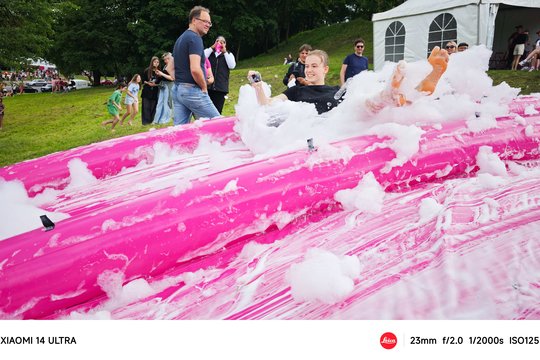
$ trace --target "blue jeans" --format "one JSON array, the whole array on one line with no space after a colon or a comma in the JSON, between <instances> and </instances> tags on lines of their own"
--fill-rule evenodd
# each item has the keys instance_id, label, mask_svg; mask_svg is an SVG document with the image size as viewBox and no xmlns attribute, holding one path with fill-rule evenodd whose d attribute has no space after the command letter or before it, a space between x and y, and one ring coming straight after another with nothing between
<instances>
[{"instance_id":1,"label":"blue jeans","mask_svg":"<svg viewBox=\"0 0 540 360\"><path fill-rule=\"evenodd\" d=\"M193 113L198 118L212 118L221 116L215 107L207 93L203 93L200 87L194 84L178 83L174 83L172 90L174 113L174 125L188 124Z\"/></svg>"},{"instance_id":2,"label":"blue jeans","mask_svg":"<svg viewBox=\"0 0 540 360\"><path fill-rule=\"evenodd\" d=\"M158 103L156 108L156 112L154 117L153 124L165 124L169 123L171 116L171 110L172 110L169 106L169 87L166 85L160 86L159 91Z\"/></svg>"}]
</instances>

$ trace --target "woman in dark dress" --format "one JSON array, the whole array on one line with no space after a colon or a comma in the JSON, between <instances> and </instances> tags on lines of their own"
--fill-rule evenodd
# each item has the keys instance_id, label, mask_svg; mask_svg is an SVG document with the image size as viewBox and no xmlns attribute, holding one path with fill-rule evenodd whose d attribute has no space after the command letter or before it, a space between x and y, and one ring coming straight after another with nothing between
<instances>
[{"instance_id":1,"label":"woman in dark dress","mask_svg":"<svg viewBox=\"0 0 540 360\"><path fill-rule=\"evenodd\" d=\"M159 79L156 72L159 68L160 62L158 57L154 56L151 60L149 67L144 72L142 77L143 83L143 87L141 96L142 100L142 124L147 125L152 123L155 116L159 93Z\"/></svg>"}]
</instances>

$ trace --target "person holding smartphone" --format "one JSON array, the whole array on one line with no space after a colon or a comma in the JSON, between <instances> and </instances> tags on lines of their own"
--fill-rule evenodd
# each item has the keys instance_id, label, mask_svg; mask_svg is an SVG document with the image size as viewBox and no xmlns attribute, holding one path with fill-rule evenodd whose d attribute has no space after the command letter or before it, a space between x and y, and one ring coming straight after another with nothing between
<instances>
[{"instance_id":1,"label":"person holding smartphone","mask_svg":"<svg viewBox=\"0 0 540 360\"><path fill-rule=\"evenodd\" d=\"M288 100L298 102L305 102L314 104L318 113L321 114L327 112L338 105L341 101L341 98L335 99L335 94L341 88L338 86L330 86L325 84L325 77L329 70L327 53L322 50L313 50L305 57L305 74L306 86L294 86L287 89L281 94L271 98L267 97L263 91L261 79L257 72L253 71L248 71L248 77L256 93L259 104L264 105L272 103L276 101L283 101Z\"/></svg>"},{"instance_id":2,"label":"person holding smartphone","mask_svg":"<svg viewBox=\"0 0 540 360\"><path fill-rule=\"evenodd\" d=\"M218 36L212 46L204 50L205 55L210 63L214 79L212 84L209 83L208 94L219 113L222 114L225 98L229 91L229 81L230 71L236 67L236 63L234 55L227 51L227 44L226 39L222 36Z\"/></svg>"},{"instance_id":3,"label":"person holding smartphone","mask_svg":"<svg viewBox=\"0 0 540 360\"><path fill-rule=\"evenodd\" d=\"M331 86L325 85L325 78L329 69L327 52L320 50L313 50L306 58L306 66L305 70L308 86L289 88L279 95L272 97L266 96L259 73L250 69L248 73L248 79L256 92L257 100L260 105L267 105L279 101L287 101L304 102L314 104L318 113L322 114L331 110L341 103L344 93L343 89L337 86ZM410 103L405 96L401 87L404 77L406 62L400 61L397 65L385 89L365 101L360 107L364 108L371 113L376 113L388 106L393 107L405 106ZM421 94L429 95L433 93L441 77L446 70L449 58L447 51L435 46L427 60L432 67L432 71L414 88Z\"/></svg>"}]
</instances>

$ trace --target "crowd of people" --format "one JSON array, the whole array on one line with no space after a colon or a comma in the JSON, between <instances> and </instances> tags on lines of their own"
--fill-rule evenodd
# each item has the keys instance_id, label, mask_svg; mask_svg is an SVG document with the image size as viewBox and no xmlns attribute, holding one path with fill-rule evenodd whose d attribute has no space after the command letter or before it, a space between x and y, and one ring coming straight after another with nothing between
<instances>
[{"instance_id":1,"label":"crowd of people","mask_svg":"<svg viewBox=\"0 0 540 360\"><path fill-rule=\"evenodd\" d=\"M529 35L529 30L524 28L522 25L517 25L514 33L512 33L508 39L508 46L506 56L508 61L507 66L512 70L518 70L518 68L530 71L538 70L540 66L539 56L540 52L540 30L536 31L537 38L532 44Z\"/></svg>"},{"instance_id":2,"label":"crowd of people","mask_svg":"<svg viewBox=\"0 0 540 360\"><path fill-rule=\"evenodd\" d=\"M59 75L58 71L54 68L38 68L40 67L34 69L14 71L3 71L0 73L2 81L7 82L19 82L24 81L35 78L44 79L48 81L52 80L54 77Z\"/></svg>"},{"instance_id":3,"label":"crowd of people","mask_svg":"<svg viewBox=\"0 0 540 360\"><path fill-rule=\"evenodd\" d=\"M105 123L115 125L118 121L122 124L125 118L130 116L129 125L138 111L137 93L139 81L142 81L142 124L166 124L173 118L174 126L189 123L192 118L213 118L221 116L225 99L229 91L229 73L236 65L234 55L227 51L226 39L219 35L211 47L204 49L202 38L207 34L212 24L209 9L196 5L189 14L189 27L178 38L171 53L166 53L162 55L163 67L156 56L151 59L149 67L144 70L142 78L135 75L127 88L120 86L108 101L108 109L113 118ZM325 78L328 71L328 56L325 51L313 49L310 44L303 44L299 49L296 62L290 53L282 62L289 67L283 78L283 84L288 87L283 93L271 98L266 96L263 90L259 72L253 71L248 72L248 79L254 88L260 104L267 104L281 100L287 100L313 103L320 114L329 111L340 103L349 80L369 67L368 58L363 55L366 43L361 37L353 42L353 52L344 58L340 72L340 86L330 86L325 84ZM435 70L418 85L418 90L425 93L432 93L452 54L468 50L469 45L465 42L448 41L443 50L436 46L432 51L429 60ZM369 101L366 106L376 112L380 106L391 104L398 106L405 105L407 101L399 89L402 79L399 71L402 67L398 66L388 89ZM540 38L536 43L536 49L520 62L520 58L524 53L524 45L528 40L521 26L512 38L514 56L512 68L531 62L533 67L538 68L537 59L540 52ZM118 91L127 90L125 103L128 108L121 120L116 116Z\"/></svg>"},{"instance_id":4,"label":"crowd of people","mask_svg":"<svg viewBox=\"0 0 540 360\"><path fill-rule=\"evenodd\" d=\"M213 118L221 116L229 88L230 70L236 67L235 57L227 48L226 38L218 36L210 47L204 48L202 39L212 27L210 9L196 5L189 13L189 26L177 39L171 52L164 53L161 57L153 56L147 68L139 74L134 74L128 84L119 81L114 92L107 101L107 109L112 118L103 122L103 127L110 124L113 131L117 124L123 125L126 120L130 126L139 112L139 91L141 100L141 121L143 125L158 124L169 124L172 118L174 125L188 124L192 118ZM288 87L283 93L271 98L267 97L262 89L260 74L254 71L248 72L248 78L255 90L259 103L266 104L281 100L286 100L313 103L320 114L329 111L340 103L349 79L368 69L369 61L364 55L366 43L361 37L353 41L353 52L344 58L339 75L341 86L327 86L325 80L328 69L328 54L305 43L299 49L296 62L290 54L284 59L284 65L289 65L282 82ZM528 32L519 25L509 40L509 51L513 53L512 69L531 63L531 69L538 69L540 49L540 30L533 50L527 53ZM449 56L468 49L469 45L464 42L448 41L444 49L434 48L429 59L435 71L420 83L418 89L424 92L431 93L445 69ZM407 101L399 90L401 66L397 66L390 88L365 105L376 110L379 105L390 102L398 106L404 105ZM53 91L60 89L62 82L56 70L48 70L43 74L33 74L53 81ZM28 75L23 71L16 73L2 73L2 79L24 79ZM127 108L122 116L122 104Z\"/></svg>"},{"instance_id":5,"label":"crowd of people","mask_svg":"<svg viewBox=\"0 0 540 360\"><path fill-rule=\"evenodd\" d=\"M122 125L124 120L129 116L128 124L132 124L135 117L138 112L138 93L141 85L141 100L142 104L141 119L143 125L156 124L168 124L172 117L174 125L188 124L192 118L213 118L221 116L226 98L229 91L229 82L230 70L235 68L236 64L234 55L228 51L226 39L222 36L218 36L210 47L205 49L203 45L202 37L207 34L212 24L209 10L200 6L196 6L189 13L189 27L180 36L175 43L172 53L167 52L162 55L163 65L158 57L152 57L149 66L142 72L142 76L135 74L128 85L119 84L107 103L107 108L112 119L103 122L102 125L112 124L112 130L118 122ZM126 113L120 118L118 112L122 109L118 97L122 92L126 93L124 103L126 107Z\"/></svg>"},{"instance_id":6,"label":"crowd of people","mask_svg":"<svg viewBox=\"0 0 540 360\"><path fill-rule=\"evenodd\" d=\"M0 72L0 86L5 96L12 96L18 94L22 94L24 91L24 82L33 79L42 79L49 82L60 77L58 72L55 68L51 68L37 67L39 68L32 69L13 71L4 71Z\"/></svg>"}]
</instances>

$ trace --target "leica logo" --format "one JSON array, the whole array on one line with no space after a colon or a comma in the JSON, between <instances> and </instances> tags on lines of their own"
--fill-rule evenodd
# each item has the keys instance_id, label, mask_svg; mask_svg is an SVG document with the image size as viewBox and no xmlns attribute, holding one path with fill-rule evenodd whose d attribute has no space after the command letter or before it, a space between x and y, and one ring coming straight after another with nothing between
<instances>
[{"instance_id":1,"label":"leica logo","mask_svg":"<svg viewBox=\"0 0 540 360\"><path fill-rule=\"evenodd\" d=\"M397 344L397 338L393 333L389 332L383 334L380 338L380 343L382 347L386 349L390 349L394 348Z\"/></svg>"},{"instance_id":2,"label":"leica logo","mask_svg":"<svg viewBox=\"0 0 540 360\"><path fill-rule=\"evenodd\" d=\"M381 344L396 344L397 341L394 339L390 339L386 337L385 336L381 342Z\"/></svg>"}]
</instances>

